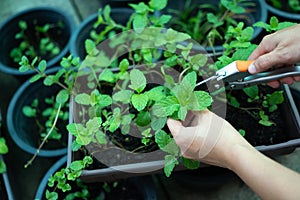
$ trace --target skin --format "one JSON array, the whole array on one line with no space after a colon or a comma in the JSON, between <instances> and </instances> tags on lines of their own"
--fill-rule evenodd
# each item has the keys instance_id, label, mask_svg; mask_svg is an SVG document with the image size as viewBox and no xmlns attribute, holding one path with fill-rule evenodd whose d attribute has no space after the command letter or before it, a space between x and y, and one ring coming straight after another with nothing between
<instances>
[{"instance_id":1,"label":"skin","mask_svg":"<svg viewBox=\"0 0 300 200\"><path fill-rule=\"evenodd\" d=\"M183 126L183 122L177 121L172 119L168 119L167 123L170 130L184 157L194 159L205 163L230 169L234 172L255 192L263 199L281 200L285 199L292 200L300 199L300 174L297 173L281 165L262 154L253 147L226 121L208 110L189 114L194 116L190 127ZM207 129L208 125L210 128L218 126L220 127L217 139L214 143L209 142L207 143L206 137L216 133ZM210 151L205 151L207 147ZM206 152L204 155L201 151Z\"/></svg>"},{"instance_id":2,"label":"skin","mask_svg":"<svg viewBox=\"0 0 300 200\"><path fill-rule=\"evenodd\" d=\"M300 199L300 174L285 167L267 157L258 151L241 136L237 130L225 120L208 110L197 112L189 112L185 121L181 122L172 119L168 119L167 124L170 130L184 157L200 161L209 164L229 169L236 173L247 185L263 199L279 200L286 199L291 200L296 199ZM268 70L272 67L279 67L290 66L300 61L300 25L296 25L266 36L265 36L254 52L250 55L249 60L255 60L253 64L249 69L249 73L256 73ZM300 77L290 77L268 83L272 87L278 87L282 83L292 84L295 81L300 81Z\"/></svg>"},{"instance_id":3,"label":"skin","mask_svg":"<svg viewBox=\"0 0 300 200\"><path fill-rule=\"evenodd\" d=\"M296 63L300 62L300 24L298 24L282 30L281 30L269 35L265 36L261 42L248 58L250 60L255 60L253 64L249 69L249 72L253 74L256 73L268 70L269 68L274 67L290 66ZM295 77L290 77L282 79L279 81L273 81L268 84L273 88L279 87L280 83L292 84L295 81L300 81L300 77L299 76Z\"/></svg>"}]
</instances>

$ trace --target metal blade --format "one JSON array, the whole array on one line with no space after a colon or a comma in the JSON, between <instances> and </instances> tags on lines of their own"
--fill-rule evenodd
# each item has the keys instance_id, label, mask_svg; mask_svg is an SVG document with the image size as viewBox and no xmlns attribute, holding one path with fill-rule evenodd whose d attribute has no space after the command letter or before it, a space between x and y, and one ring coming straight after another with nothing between
<instances>
[{"instance_id":1,"label":"metal blade","mask_svg":"<svg viewBox=\"0 0 300 200\"><path fill-rule=\"evenodd\" d=\"M196 84L196 88L197 87L207 82L218 78L220 76L215 75L213 76L212 76Z\"/></svg>"}]
</instances>

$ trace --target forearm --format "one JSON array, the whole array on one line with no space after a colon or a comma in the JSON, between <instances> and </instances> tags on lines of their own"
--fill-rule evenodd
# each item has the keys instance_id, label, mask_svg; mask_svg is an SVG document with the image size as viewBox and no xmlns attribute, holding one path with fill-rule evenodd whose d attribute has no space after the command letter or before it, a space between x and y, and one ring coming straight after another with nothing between
<instances>
[{"instance_id":1,"label":"forearm","mask_svg":"<svg viewBox=\"0 0 300 200\"><path fill-rule=\"evenodd\" d=\"M263 199L281 199L300 199L300 174L297 173L279 164L267 157L262 154L253 148L246 146L237 146L230 156L229 163L229 168L233 171L255 192Z\"/></svg>"}]
</instances>

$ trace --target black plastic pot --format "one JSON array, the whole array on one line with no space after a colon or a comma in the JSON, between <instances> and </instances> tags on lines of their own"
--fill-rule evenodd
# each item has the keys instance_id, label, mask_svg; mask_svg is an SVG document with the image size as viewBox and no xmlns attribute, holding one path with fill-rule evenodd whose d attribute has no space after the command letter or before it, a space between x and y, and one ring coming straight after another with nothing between
<instances>
[{"instance_id":1,"label":"black plastic pot","mask_svg":"<svg viewBox=\"0 0 300 200\"><path fill-rule=\"evenodd\" d=\"M134 194L136 199L151 200L156 200L157 196L153 180L150 176L146 176L144 177L133 177L127 180L119 180L121 185L123 185L125 190L125 186L127 191L123 192ZM40 183L36 192L35 199L39 199L40 200L45 199L45 191L47 187L49 177L52 175L62 167L67 164L67 156L64 156L55 163L45 174ZM98 193L103 199L113 199L118 196L123 195L121 194L116 194L116 191L115 193L113 188L111 193L107 193L107 194L103 191L99 190ZM94 184L98 184L98 186L103 183L98 182L100 183L91 183ZM126 198L128 197L122 196L122 198ZM130 186L127 188L128 184ZM102 186L98 187L96 188L102 188L100 187ZM99 180L97 181L101 181L103 180ZM112 197L109 196L112 195Z\"/></svg>"},{"instance_id":2,"label":"black plastic pot","mask_svg":"<svg viewBox=\"0 0 300 200\"><path fill-rule=\"evenodd\" d=\"M254 0L250 2L255 3L255 7L249 7L249 10L254 11L245 14L249 19L250 22L247 24L250 26L256 22L260 21L262 22L266 22L267 18L267 9L266 9L264 0ZM169 1L167 6L162 12L169 14L168 9L182 10L186 1ZM211 4L217 7L220 1L199 0L192 0L191 3L192 5ZM223 46L221 45L215 45L213 49L209 46L205 47L206 51L210 53L212 53L214 48L217 55L221 54L223 50ZM256 39L262 31L262 28L256 27L254 27L254 34L253 32L252 40ZM202 46L199 47L193 47L200 50L204 49L203 48Z\"/></svg>"},{"instance_id":3,"label":"black plastic pot","mask_svg":"<svg viewBox=\"0 0 300 200\"><path fill-rule=\"evenodd\" d=\"M91 39L90 34L90 32L94 29L93 26L96 21L97 21L98 17L98 13L94 13L85 19L79 26L72 36L71 40L70 49L71 54L75 57L80 57L81 61L85 58L86 54L85 47L85 40L87 39ZM112 8L111 11L111 16L115 22L125 24L128 20L133 11L131 10L133 9L125 8ZM102 25L95 30L98 32L104 27Z\"/></svg>"},{"instance_id":4,"label":"black plastic pot","mask_svg":"<svg viewBox=\"0 0 300 200\"><path fill-rule=\"evenodd\" d=\"M61 88L56 85L49 87L43 85L43 81L39 79L39 81L32 83L28 81L22 84L13 96L8 107L7 116L7 128L10 135L12 139L22 150L31 154L35 154L41 140L37 133L38 129L34 118L28 118L23 114L22 110L25 105L31 105L33 99L37 98L39 101L39 108L43 109L44 105L43 104L45 98L49 98L56 94ZM60 156L66 154L67 150L67 134L65 134L60 142L56 141L48 141L40 151L38 156L49 157ZM45 73L50 73L56 72L59 68L52 68Z\"/></svg>"},{"instance_id":5,"label":"black plastic pot","mask_svg":"<svg viewBox=\"0 0 300 200\"><path fill-rule=\"evenodd\" d=\"M274 16L280 17L286 20L289 20L296 21L300 20L300 14L298 13L292 13L292 12L281 9L276 8L271 5L271 4L267 2L269 1L264 0L266 5L267 10L271 13L271 16L276 15ZM288 5L287 6L288 2L288 1L282 1L281 0L282 4L286 4L286 6L284 5L286 8Z\"/></svg>"},{"instance_id":6,"label":"black plastic pot","mask_svg":"<svg viewBox=\"0 0 300 200\"><path fill-rule=\"evenodd\" d=\"M20 31L18 24L20 20L26 21L28 26L28 31L32 33L28 34L34 37L35 33L33 23L37 23L39 26L44 25L48 23L54 23L61 22L64 24L63 28L58 28L53 31L49 31L49 35L55 39L61 50L59 54L52 58L47 60L48 67L52 67L57 64L64 55L66 55L69 50L69 46L70 40L74 27L74 23L71 17L69 17L66 13L56 9L57 8L43 7L38 8L34 8L22 11L12 16L3 22L0 26L0 71L10 74L19 76L24 75L29 75L33 74L33 71L24 72L20 73L18 69L19 67L17 63L14 63L10 55L11 50L16 47L20 44L20 40L15 39L15 35Z\"/></svg>"}]
</instances>

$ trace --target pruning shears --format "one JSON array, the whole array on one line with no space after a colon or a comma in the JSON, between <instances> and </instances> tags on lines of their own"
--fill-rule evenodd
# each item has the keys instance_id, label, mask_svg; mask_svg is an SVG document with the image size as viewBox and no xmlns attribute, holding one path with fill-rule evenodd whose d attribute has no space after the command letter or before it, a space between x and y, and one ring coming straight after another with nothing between
<instances>
[{"instance_id":1,"label":"pruning shears","mask_svg":"<svg viewBox=\"0 0 300 200\"><path fill-rule=\"evenodd\" d=\"M250 86L268 82L281 79L287 77L300 76L300 66L278 68L274 70L255 74L250 74L248 71L248 67L255 61L251 60L237 60L216 71L215 75L212 76L196 84L196 87L201 85L209 81L213 81L214 80L218 82L223 81L223 85L225 86L225 89L242 89Z\"/></svg>"}]
</instances>

